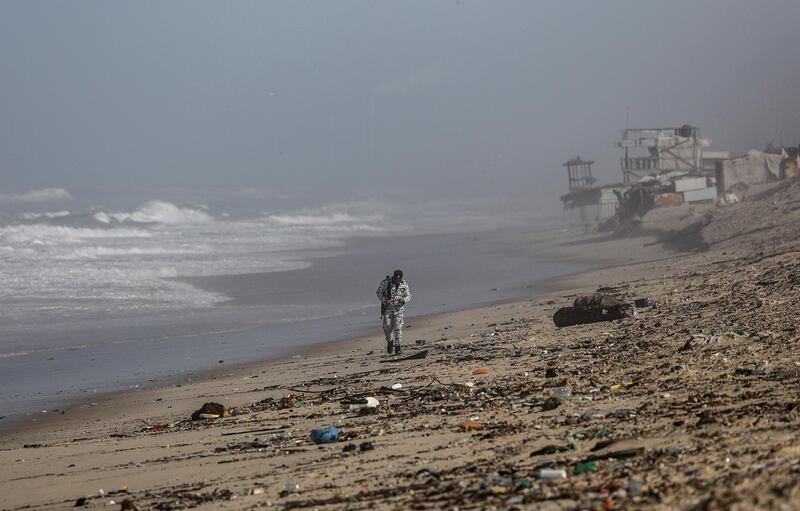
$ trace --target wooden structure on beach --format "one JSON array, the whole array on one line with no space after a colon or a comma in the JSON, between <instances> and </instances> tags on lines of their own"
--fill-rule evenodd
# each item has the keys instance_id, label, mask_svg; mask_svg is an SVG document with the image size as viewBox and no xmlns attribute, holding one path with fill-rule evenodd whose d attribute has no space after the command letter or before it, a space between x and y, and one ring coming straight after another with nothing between
<instances>
[{"instance_id":1,"label":"wooden structure on beach","mask_svg":"<svg viewBox=\"0 0 800 511\"><path fill-rule=\"evenodd\" d=\"M607 219L615 214L617 205L617 199L613 190L618 189L619 185L600 187L595 186L596 179L592 175L593 160L584 160L579 155L561 165L567 169L568 185L569 192L560 198L564 206L564 215L569 209L570 213L570 223L575 223L574 212L578 211L578 220L580 224L585 225Z\"/></svg>"},{"instance_id":2,"label":"wooden structure on beach","mask_svg":"<svg viewBox=\"0 0 800 511\"><path fill-rule=\"evenodd\" d=\"M579 156L576 157L564 163L563 166L567 168L568 178L568 188L570 192L587 189L592 187L596 180L592 175L591 167L595 162L591 160L584 160Z\"/></svg>"}]
</instances>

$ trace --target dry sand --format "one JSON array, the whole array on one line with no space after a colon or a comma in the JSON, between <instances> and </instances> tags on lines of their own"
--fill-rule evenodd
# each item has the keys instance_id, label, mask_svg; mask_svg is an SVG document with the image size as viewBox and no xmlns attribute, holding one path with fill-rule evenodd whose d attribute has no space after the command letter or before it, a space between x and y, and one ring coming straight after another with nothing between
<instances>
[{"instance_id":1,"label":"dry sand","mask_svg":"<svg viewBox=\"0 0 800 511\"><path fill-rule=\"evenodd\" d=\"M606 269L540 283L541 294L511 303L409 320L406 332L407 353L430 350L424 360L386 363L380 336L326 344L294 357L223 370L176 386L121 393L7 428L0 441L1 509L65 509L86 496L86 507L116 509L128 498L140 509L368 508L717 509L800 509L800 319L797 307L800 281L800 183L783 184L749 195L749 201L724 207L685 207L649 214L643 227L660 233L666 244L649 237L556 237L535 249L572 258L625 262ZM624 320L556 329L551 320L554 310L602 286L628 299L649 297L654 306ZM206 401L217 401L233 409L230 418L191 422L188 415ZM312 427L338 425L342 439L335 443L316 446L307 437ZM348 409L347 402L367 396L379 398L380 406L369 413ZM541 469L564 469L566 479L540 480Z\"/></svg>"}]
</instances>

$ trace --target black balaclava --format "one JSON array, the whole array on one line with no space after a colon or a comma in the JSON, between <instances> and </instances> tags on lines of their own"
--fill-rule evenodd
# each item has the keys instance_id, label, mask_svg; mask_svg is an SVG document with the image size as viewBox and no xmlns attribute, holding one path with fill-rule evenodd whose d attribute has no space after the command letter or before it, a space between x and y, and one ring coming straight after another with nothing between
<instances>
[{"instance_id":1,"label":"black balaclava","mask_svg":"<svg viewBox=\"0 0 800 511\"><path fill-rule=\"evenodd\" d=\"M386 297L388 300L391 296L391 288L397 289L402 281L403 279L403 271L399 270L395 270L390 280L390 284L386 288Z\"/></svg>"}]
</instances>

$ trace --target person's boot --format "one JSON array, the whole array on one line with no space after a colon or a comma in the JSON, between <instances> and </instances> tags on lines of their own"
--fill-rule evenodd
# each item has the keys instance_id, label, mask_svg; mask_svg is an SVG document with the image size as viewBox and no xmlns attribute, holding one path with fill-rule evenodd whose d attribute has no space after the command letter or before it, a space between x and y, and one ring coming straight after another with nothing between
<instances>
[{"instance_id":1,"label":"person's boot","mask_svg":"<svg viewBox=\"0 0 800 511\"><path fill-rule=\"evenodd\" d=\"M401 355L402 351L401 348L402 347L398 344L394 346L394 354L397 355Z\"/></svg>"},{"instance_id":2,"label":"person's boot","mask_svg":"<svg viewBox=\"0 0 800 511\"><path fill-rule=\"evenodd\" d=\"M392 355L394 346L392 342L391 341L387 341L387 354Z\"/></svg>"}]
</instances>

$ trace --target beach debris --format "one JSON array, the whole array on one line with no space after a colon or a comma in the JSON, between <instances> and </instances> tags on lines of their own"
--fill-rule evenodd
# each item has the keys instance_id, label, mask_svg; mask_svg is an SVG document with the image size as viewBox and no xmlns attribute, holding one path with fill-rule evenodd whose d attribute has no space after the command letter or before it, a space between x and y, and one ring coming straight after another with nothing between
<instances>
[{"instance_id":1,"label":"beach debris","mask_svg":"<svg viewBox=\"0 0 800 511\"><path fill-rule=\"evenodd\" d=\"M491 370L487 368L479 368L481 369L474 370L472 373L473 376L477 376L488 375L491 373Z\"/></svg>"},{"instance_id":2,"label":"beach debris","mask_svg":"<svg viewBox=\"0 0 800 511\"><path fill-rule=\"evenodd\" d=\"M484 332L480 334L480 337L483 339L487 339L493 337L494 337L495 334L492 332Z\"/></svg>"},{"instance_id":3,"label":"beach debris","mask_svg":"<svg viewBox=\"0 0 800 511\"><path fill-rule=\"evenodd\" d=\"M615 391L630 387L638 383L638 380L626 380L621 383L613 384L609 387L611 391Z\"/></svg>"},{"instance_id":4,"label":"beach debris","mask_svg":"<svg viewBox=\"0 0 800 511\"><path fill-rule=\"evenodd\" d=\"M357 450L357 449L361 452L369 451L370 450L374 450L374 446L371 442L367 441L363 442L357 446L353 443L346 444L343 448L343 452L352 452Z\"/></svg>"},{"instance_id":5,"label":"beach debris","mask_svg":"<svg viewBox=\"0 0 800 511\"><path fill-rule=\"evenodd\" d=\"M665 267L632 282L656 304L635 319L556 331L546 315L542 298L528 318L521 318L502 334L503 342L482 342L478 337L485 323L499 320L510 309L498 308L498 317L473 325L475 337L428 345L434 360L390 367L343 370L336 376L308 370L304 388L327 389L305 393L307 410L247 415L278 410L279 391L246 409L217 435L241 434L258 424L284 424L306 433L318 425L349 423L338 444L316 449L305 439L294 441L304 453L302 477L275 470L258 482L275 494L296 476L304 491L275 504L282 509L386 508L425 509L474 507L484 509L647 509L659 507L719 509L743 507L797 509L796 474L800 445L793 434L800 420L796 386L800 373L800 332L795 304L800 295L800 250L777 258L778 251L799 249L795 235L782 244L726 242L727 255L712 251L683 267L684 257L658 262ZM199 505L216 482L204 481L136 495L139 507L150 509L185 509ZM362 439L374 437L382 449L361 458L388 459L392 465L345 460L359 465L357 486L350 486L354 478L320 480L306 487L333 462L360 456ZM380 394L381 404L370 416L355 418L339 409ZM240 449L228 447L216 462L246 461L234 453L253 448L245 441ZM694 332L702 345L710 348L675 352ZM800 193L793 201L792 225L799 224ZM472 369L492 367L492 377L470 376ZM736 233L736 222L730 221L719 239ZM460 428L461 421L483 423L483 429ZM616 295L632 292L623 286L604 291ZM245 495L247 483L240 480L237 496ZM574 398L568 401L560 388L572 390ZM404 382L401 391L390 388L397 381ZM276 453L298 452L274 446ZM409 438L424 438L425 442L408 442Z\"/></svg>"},{"instance_id":6,"label":"beach debris","mask_svg":"<svg viewBox=\"0 0 800 511\"><path fill-rule=\"evenodd\" d=\"M634 300L634 306L637 308L646 308L651 306L649 298L640 298Z\"/></svg>"},{"instance_id":7,"label":"beach debris","mask_svg":"<svg viewBox=\"0 0 800 511\"><path fill-rule=\"evenodd\" d=\"M298 408L302 407L305 403L304 399L291 392L284 394L284 396L277 402L279 409ZM301 392L296 389L292 389L296 392Z\"/></svg>"},{"instance_id":8,"label":"beach debris","mask_svg":"<svg viewBox=\"0 0 800 511\"><path fill-rule=\"evenodd\" d=\"M417 360L426 358L428 354L429 350L423 350L418 352L411 355L406 356L402 358L395 358L380 360L379 362L381 363L400 362L412 360Z\"/></svg>"},{"instance_id":9,"label":"beach debris","mask_svg":"<svg viewBox=\"0 0 800 511\"><path fill-rule=\"evenodd\" d=\"M572 307L565 307L556 311L553 317L554 324L558 327L562 327L623 319L628 316L629 305L624 303L612 295L604 293L597 293L591 296L580 296L575 299Z\"/></svg>"},{"instance_id":10,"label":"beach debris","mask_svg":"<svg viewBox=\"0 0 800 511\"><path fill-rule=\"evenodd\" d=\"M87 504L87 498L85 497L79 497L75 502L73 507L81 507Z\"/></svg>"},{"instance_id":11,"label":"beach debris","mask_svg":"<svg viewBox=\"0 0 800 511\"><path fill-rule=\"evenodd\" d=\"M567 472L563 469L541 469L538 474L539 480L545 481L561 479L567 479Z\"/></svg>"},{"instance_id":12,"label":"beach debris","mask_svg":"<svg viewBox=\"0 0 800 511\"><path fill-rule=\"evenodd\" d=\"M558 408L562 404L562 400L557 397L549 397L542 402L541 406L542 410L547 411L552 410Z\"/></svg>"},{"instance_id":13,"label":"beach debris","mask_svg":"<svg viewBox=\"0 0 800 511\"><path fill-rule=\"evenodd\" d=\"M120 502L120 511L139 511L139 509L135 504L130 498L126 498Z\"/></svg>"},{"instance_id":14,"label":"beach debris","mask_svg":"<svg viewBox=\"0 0 800 511\"><path fill-rule=\"evenodd\" d=\"M284 496L295 493L299 493L300 489L300 488L299 484L292 482L290 482L285 485L283 490L280 492L280 496Z\"/></svg>"},{"instance_id":15,"label":"beach debris","mask_svg":"<svg viewBox=\"0 0 800 511\"><path fill-rule=\"evenodd\" d=\"M316 444L323 444L336 442L339 438L339 431L337 426L329 426L313 429L310 434L310 439Z\"/></svg>"},{"instance_id":16,"label":"beach debris","mask_svg":"<svg viewBox=\"0 0 800 511\"><path fill-rule=\"evenodd\" d=\"M203 404L201 408L195 411L191 416L191 420L195 421L198 420L202 420L215 419L227 416L228 412L222 404L212 402L208 402Z\"/></svg>"},{"instance_id":17,"label":"beach debris","mask_svg":"<svg viewBox=\"0 0 800 511\"><path fill-rule=\"evenodd\" d=\"M467 431L480 430L484 429L484 425L483 422L470 420L471 421L464 421L459 424L459 428L463 431Z\"/></svg>"},{"instance_id":18,"label":"beach debris","mask_svg":"<svg viewBox=\"0 0 800 511\"><path fill-rule=\"evenodd\" d=\"M593 472L597 471L597 463L589 461L591 462L586 462L577 464L574 469L574 473L577 475L585 473Z\"/></svg>"},{"instance_id":19,"label":"beach debris","mask_svg":"<svg viewBox=\"0 0 800 511\"><path fill-rule=\"evenodd\" d=\"M349 403L348 409L351 410L373 409L380 406L380 401L374 397L370 396L365 398L361 401L356 403Z\"/></svg>"},{"instance_id":20,"label":"beach debris","mask_svg":"<svg viewBox=\"0 0 800 511\"><path fill-rule=\"evenodd\" d=\"M550 444L534 451L530 455L531 457L543 455L549 455L570 450L571 447L567 446Z\"/></svg>"},{"instance_id":21,"label":"beach debris","mask_svg":"<svg viewBox=\"0 0 800 511\"><path fill-rule=\"evenodd\" d=\"M557 386L559 387L554 387L550 389L551 395L552 396L561 400L569 398L572 396L572 391L570 387L566 386Z\"/></svg>"},{"instance_id":22,"label":"beach debris","mask_svg":"<svg viewBox=\"0 0 800 511\"><path fill-rule=\"evenodd\" d=\"M557 369L554 367L547 367L545 370L545 377L548 378L554 378L558 376Z\"/></svg>"},{"instance_id":23,"label":"beach debris","mask_svg":"<svg viewBox=\"0 0 800 511\"><path fill-rule=\"evenodd\" d=\"M637 447L635 448L625 449L592 455L584 459L584 463L593 461L609 459L621 459L632 458L645 455L645 447Z\"/></svg>"},{"instance_id":24,"label":"beach debris","mask_svg":"<svg viewBox=\"0 0 800 511\"><path fill-rule=\"evenodd\" d=\"M399 390L403 388L403 387L402 383L396 383L391 386L391 389L395 390Z\"/></svg>"}]
</instances>

